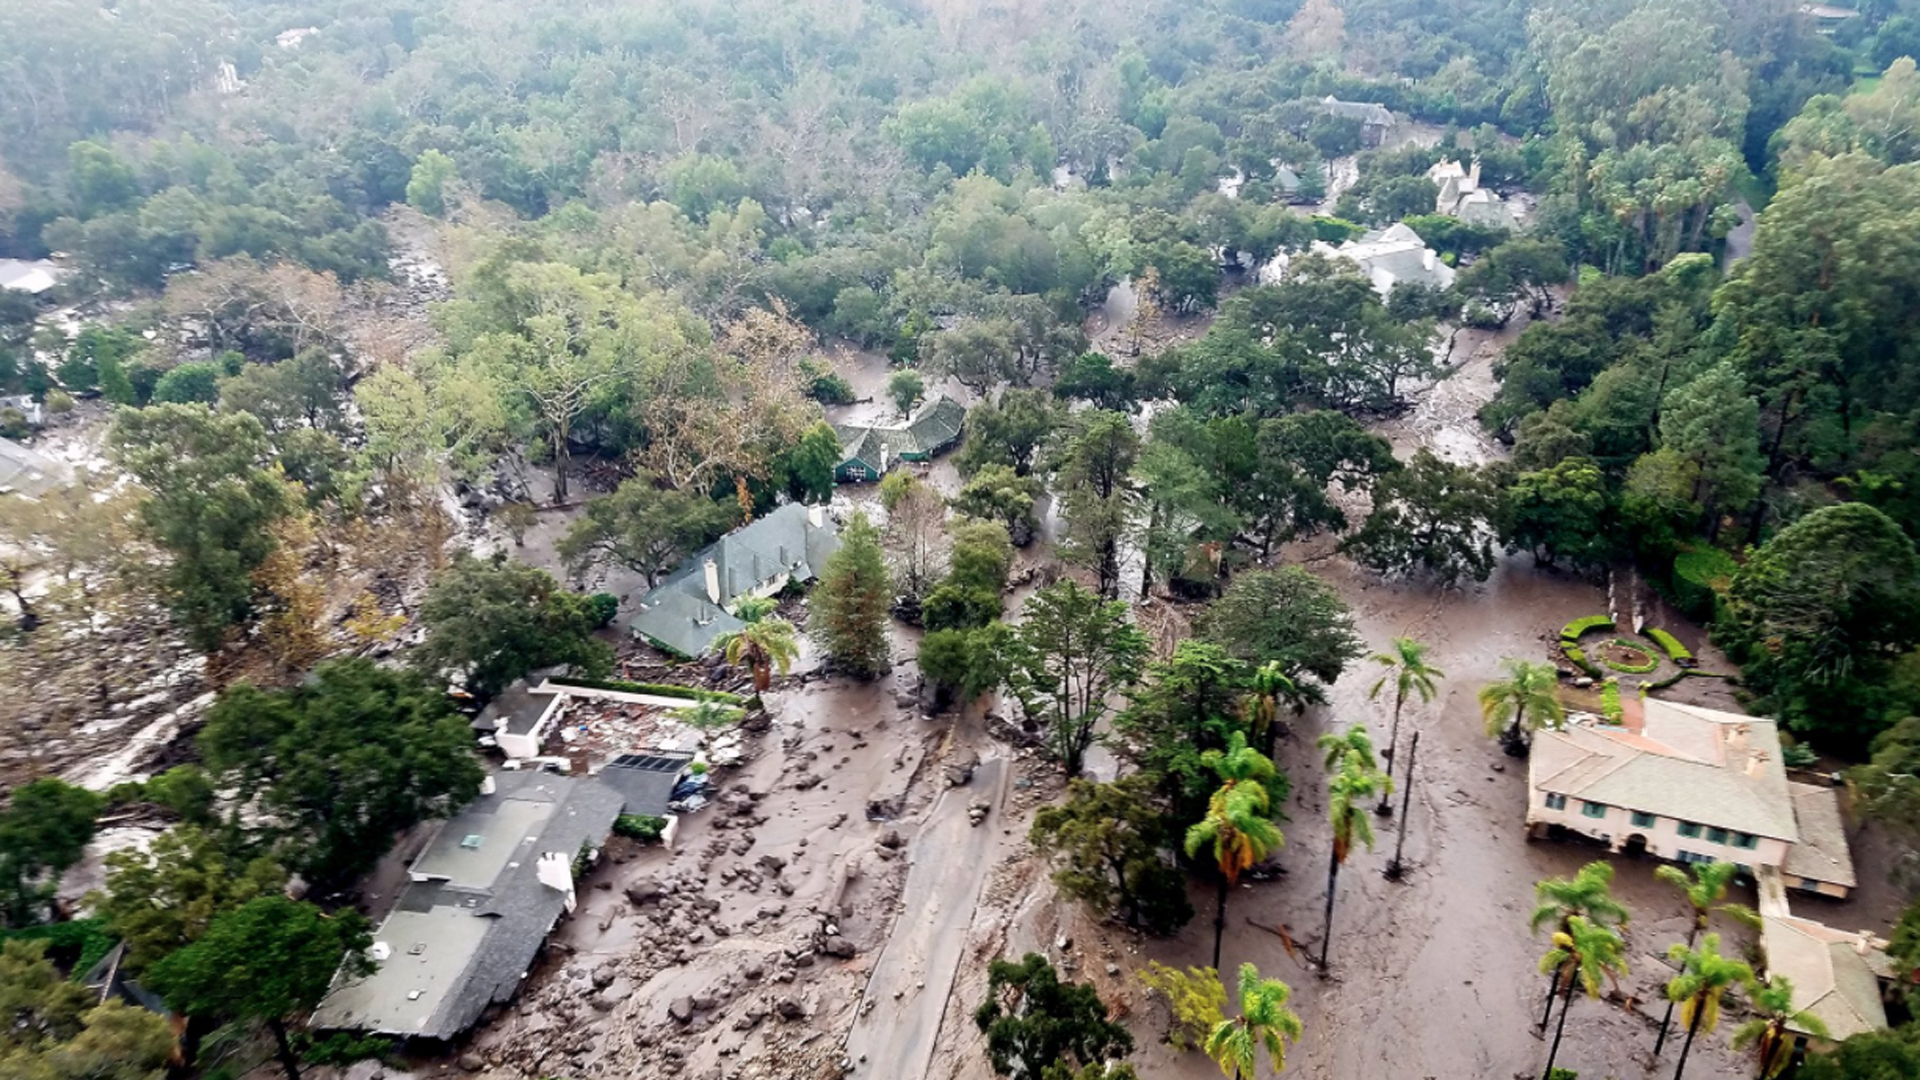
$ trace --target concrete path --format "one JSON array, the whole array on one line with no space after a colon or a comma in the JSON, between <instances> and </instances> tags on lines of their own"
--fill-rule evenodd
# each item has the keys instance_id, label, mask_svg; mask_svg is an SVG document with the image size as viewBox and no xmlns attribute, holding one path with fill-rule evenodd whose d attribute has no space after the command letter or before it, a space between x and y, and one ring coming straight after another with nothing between
<instances>
[{"instance_id":1,"label":"concrete path","mask_svg":"<svg viewBox=\"0 0 1920 1080\"><path fill-rule=\"evenodd\" d=\"M882 1080L906 1080L926 1076L975 907L992 865L993 840L999 828L1008 770L1004 759L992 758L979 764L969 785L944 791L911 847L912 860L902 898L902 912L874 966L874 973L848 1037L847 1055L855 1065L854 1076ZM977 798L985 798L992 809L977 828L968 821L968 807Z\"/></svg>"}]
</instances>

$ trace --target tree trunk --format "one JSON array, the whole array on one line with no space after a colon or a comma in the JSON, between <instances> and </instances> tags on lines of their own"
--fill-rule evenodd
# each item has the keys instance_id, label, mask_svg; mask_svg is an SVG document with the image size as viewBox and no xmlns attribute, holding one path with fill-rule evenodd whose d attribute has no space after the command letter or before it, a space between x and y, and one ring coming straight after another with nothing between
<instances>
[{"instance_id":1,"label":"tree trunk","mask_svg":"<svg viewBox=\"0 0 1920 1080\"><path fill-rule=\"evenodd\" d=\"M1542 1080L1551 1080L1558 1049L1560 1045L1573 994L1572 980L1570 978L1560 1016ZM1556 970L1556 981L1559 976Z\"/></svg>"},{"instance_id":2,"label":"tree trunk","mask_svg":"<svg viewBox=\"0 0 1920 1080\"><path fill-rule=\"evenodd\" d=\"M1702 1016L1705 1010L1703 1004L1696 1000L1694 1016L1688 1027L1687 1037L1683 1044L1682 1052L1674 1076L1674 1080L1680 1080L1683 1074L1685 1065Z\"/></svg>"},{"instance_id":3,"label":"tree trunk","mask_svg":"<svg viewBox=\"0 0 1920 1080\"><path fill-rule=\"evenodd\" d=\"M1223 871L1220 877L1215 923L1216 934L1213 952L1213 966L1218 972L1220 963L1223 933L1226 922L1226 910L1229 896L1230 882Z\"/></svg>"},{"instance_id":4,"label":"tree trunk","mask_svg":"<svg viewBox=\"0 0 1920 1080\"><path fill-rule=\"evenodd\" d=\"M1410 801L1412 786L1412 776L1420 733L1417 729L1410 739L1408 763L1402 775L1403 798L1394 857L1385 874L1389 880L1399 880L1404 870L1402 859L1410 809Z\"/></svg>"},{"instance_id":5,"label":"tree trunk","mask_svg":"<svg viewBox=\"0 0 1920 1080\"><path fill-rule=\"evenodd\" d=\"M1389 782L1392 778L1397 746L1397 735L1404 703L1404 695L1396 691L1395 707L1388 745L1383 756L1386 762L1385 777ZM1383 791L1379 805L1375 811L1381 816L1391 816L1393 812L1390 801L1391 791L1388 785L1383 784Z\"/></svg>"},{"instance_id":6,"label":"tree trunk","mask_svg":"<svg viewBox=\"0 0 1920 1080\"><path fill-rule=\"evenodd\" d=\"M1666 1010L1662 1020L1654 1051L1656 1057L1660 1054L1669 1033L1671 1020L1676 1003L1669 997ZM1692 949L1700 929L1697 915L1693 926L1690 930L1687 945L1688 950Z\"/></svg>"},{"instance_id":7,"label":"tree trunk","mask_svg":"<svg viewBox=\"0 0 1920 1080\"><path fill-rule=\"evenodd\" d=\"M1541 1019L1537 1027L1542 1033L1550 1020L1552 1015L1552 1006L1560 988L1560 973L1557 967L1550 975L1550 987Z\"/></svg>"},{"instance_id":8,"label":"tree trunk","mask_svg":"<svg viewBox=\"0 0 1920 1080\"><path fill-rule=\"evenodd\" d=\"M1331 939L1332 919L1336 893L1337 877L1340 867L1340 860L1336 857L1330 859L1328 885L1325 906L1323 944L1320 966L1322 975L1327 973Z\"/></svg>"},{"instance_id":9,"label":"tree trunk","mask_svg":"<svg viewBox=\"0 0 1920 1080\"><path fill-rule=\"evenodd\" d=\"M277 1055L290 1080L301 1080L298 1060L293 1052L284 1022L280 1019L275 1018L266 1022L276 1041Z\"/></svg>"},{"instance_id":10,"label":"tree trunk","mask_svg":"<svg viewBox=\"0 0 1920 1080\"><path fill-rule=\"evenodd\" d=\"M554 505L565 505L568 495L568 468L570 461L566 434L557 432L554 445L555 460Z\"/></svg>"}]
</instances>

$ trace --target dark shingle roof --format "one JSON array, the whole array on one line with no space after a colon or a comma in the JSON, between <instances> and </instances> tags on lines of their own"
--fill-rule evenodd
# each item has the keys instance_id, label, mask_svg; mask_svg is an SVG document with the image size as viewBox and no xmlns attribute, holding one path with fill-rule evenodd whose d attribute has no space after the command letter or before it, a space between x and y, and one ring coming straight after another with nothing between
<instances>
[{"instance_id":1,"label":"dark shingle roof","mask_svg":"<svg viewBox=\"0 0 1920 1080\"><path fill-rule=\"evenodd\" d=\"M966 413L965 407L949 396L942 396L924 403L904 423L884 425L835 425L842 444L841 465L856 459L878 469L889 468L904 457L929 458L951 447L960 437Z\"/></svg>"},{"instance_id":2,"label":"dark shingle roof","mask_svg":"<svg viewBox=\"0 0 1920 1080\"><path fill-rule=\"evenodd\" d=\"M831 521L813 526L807 505L789 503L735 531L687 559L659 585L636 599L637 613L628 625L629 632L656 642L677 653L691 657L703 654L717 635L734 631L744 625L721 607L784 573L801 582L812 580L839 542ZM707 591L706 564L711 559L719 582L721 605L712 602Z\"/></svg>"},{"instance_id":3,"label":"dark shingle roof","mask_svg":"<svg viewBox=\"0 0 1920 1080\"><path fill-rule=\"evenodd\" d=\"M481 796L443 826L412 869L427 880L410 882L374 938L388 952L372 976L337 985L312 1017L315 1028L359 1030L408 1037L449 1039L469 1029L489 1005L511 1000L541 944L565 910L565 895L538 879L539 856L558 853L571 862L582 847L603 843L626 798L600 781L525 771L495 773L495 791Z\"/></svg>"}]
</instances>

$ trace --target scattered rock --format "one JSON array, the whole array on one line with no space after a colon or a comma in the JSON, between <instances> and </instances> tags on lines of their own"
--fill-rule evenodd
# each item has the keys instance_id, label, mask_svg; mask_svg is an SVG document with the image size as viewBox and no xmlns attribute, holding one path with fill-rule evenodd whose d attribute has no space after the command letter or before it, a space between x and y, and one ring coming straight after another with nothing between
<instances>
[{"instance_id":1,"label":"scattered rock","mask_svg":"<svg viewBox=\"0 0 1920 1080\"><path fill-rule=\"evenodd\" d=\"M770 853L761 855L758 861L759 865L776 874L783 870L787 864L787 860L780 856Z\"/></svg>"},{"instance_id":2,"label":"scattered rock","mask_svg":"<svg viewBox=\"0 0 1920 1080\"><path fill-rule=\"evenodd\" d=\"M677 1023L686 1024L691 1021L694 1011L694 1003L692 997L683 996L673 1000L668 1007L668 1014Z\"/></svg>"},{"instance_id":3,"label":"scattered rock","mask_svg":"<svg viewBox=\"0 0 1920 1080\"><path fill-rule=\"evenodd\" d=\"M783 998L775 1004L775 1009L783 1020L796 1020L805 1017L805 1011L799 1002L791 998Z\"/></svg>"},{"instance_id":4,"label":"scattered rock","mask_svg":"<svg viewBox=\"0 0 1920 1080\"><path fill-rule=\"evenodd\" d=\"M903 847L906 842L897 829L890 829L879 838L879 843L882 847L896 850Z\"/></svg>"},{"instance_id":5,"label":"scattered rock","mask_svg":"<svg viewBox=\"0 0 1920 1080\"><path fill-rule=\"evenodd\" d=\"M463 1070L469 1072L477 1072L485 1068L485 1062L479 1055L470 1052L458 1056L457 1065Z\"/></svg>"},{"instance_id":6,"label":"scattered rock","mask_svg":"<svg viewBox=\"0 0 1920 1080\"><path fill-rule=\"evenodd\" d=\"M820 950L830 956L841 959L850 959L857 955L858 951L853 942L844 937L836 935L827 938Z\"/></svg>"},{"instance_id":7,"label":"scattered rock","mask_svg":"<svg viewBox=\"0 0 1920 1080\"><path fill-rule=\"evenodd\" d=\"M666 889L656 877L650 875L637 878L626 886L625 893L628 900L637 906L644 905L657 900L667 895Z\"/></svg>"}]
</instances>

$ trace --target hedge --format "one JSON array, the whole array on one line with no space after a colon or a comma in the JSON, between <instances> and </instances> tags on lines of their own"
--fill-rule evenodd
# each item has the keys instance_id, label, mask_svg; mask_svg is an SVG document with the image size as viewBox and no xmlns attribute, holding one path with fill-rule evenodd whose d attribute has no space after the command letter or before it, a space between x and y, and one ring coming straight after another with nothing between
<instances>
[{"instance_id":1,"label":"hedge","mask_svg":"<svg viewBox=\"0 0 1920 1080\"><path fill-rule=\"evenodd\" d=\"M1608 723L1616 725L1624 724L1624 710L1621 702L1619 685L1617 679L1608 679L1603 683L1601 693L1601 704L1603 713Z\"/></svg>"},{"instance_id":2,"label":"hedge","mask_svg":"<svg viewBox=\"0 0 1920 1080\"><path fill-rule=\"evenodd\" d=\"M1577 667L1590 676L1597 679L1605 677L1605 672L1587 658L1583 650L1573 645L1563 644L1562 649L1567 658Z\"/></svg>"},{"instance_id":3,"label":"hedge","mask_svg":"<svg viewBox=\"0 0 1920 1080\"><path fill-rule=\"evenodd\" d=\"M1659 667L1659 659L1649 650L1633 642L1620 638L1614 638L1608 644L1624 648L1646 657L1646 663L1640 664L1622 663L1609 658L1604 661L1607 667L1617 672L1628 674L1648 674Z\"/></svg>"},{"instance_id":4,"label":"hedge","mask_svg":"<svg viewBox=\"0 0 1920 1080\"><path fill-rule=\"evenodd\" d=\"M1579 618L1564 626L1561 637L1564 642L1577 642L1583 635L1596 629L1614 627L1614 620L1609 616L1600 615Z\"/></svg>"},{"instance_id":5,"label":"hedge","mask_svg":"<svg viewBox=\"0 0 1920 1080\"><path fill-rule=\"evenodd\" d=\"M1649 683L1643 683L1643 690L1649 692L1667 689L1675 685L1691 674L1698 674L1682 667L1674 673L1657 681Z\"/></svg>"},{"instance_id":6,"label":"hedge","mask_svg":"<svg viewBox=\"0 0 1920 1080\"><path fill-rule=\"evenodd\" d=\"M620 680L598 680L584 678L551 676L548 681L557 685L571 686L631 693L640 693L683 698L698 701L709 701L739 707L748 706L748 700L734 694L669 684L638 683Z\"/></svg>"},{"instance_id":7,"label":"hedge","mask_svg":"<svg viewBox=\"0 0 1920 1080\"><path fill-rule=\"evenodd\" d=\"M1668 657L1677 663L1686 663L1692 661L1694 657L1681 642L1667 631L1657 628L1647 628L1645 634L1663 649Z\"/></svg>"}]
</instances>

